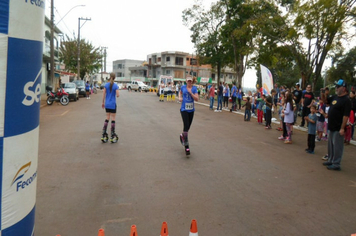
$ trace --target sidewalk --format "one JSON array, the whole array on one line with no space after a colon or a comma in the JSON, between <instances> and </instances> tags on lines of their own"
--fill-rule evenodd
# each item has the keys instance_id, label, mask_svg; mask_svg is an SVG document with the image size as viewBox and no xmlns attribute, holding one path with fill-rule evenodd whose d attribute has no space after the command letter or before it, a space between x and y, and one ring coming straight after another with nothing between
<instances>
[{"instance_id":1,"label":"sidewalk","mask_svg":"<svg viewBox=\"0 0 356 236\"><path fill-rule=\"evenodd\" d=\"M273 115L272 113L272 124L274 124L277 126L275 127L271 127L275 129L280 126L280 121L278 115L278 111L275 111ZM205 99L201 96L196 104L202 105L208 107L210 106L210 101L207 99ZM308 130L307 128L303 128L298 126L300 125L296 125L292 128L303 132L307 132ZM241 107L241 110L239 111L233 111L232 113L244 116L245 113L245 109ZM229 110L221 110L224 112L229 112L230 114L230 110L232 103L229 102ZM350 143L351 144L356 146L356 142L355 140L351 140ZM217 107L217 100L215 100L214 103L214 111ZM298 117L297 122L298 123L301 121L301 117ZM251 118L257 119L257 117L251 115Z\"/></svg>"}]
</instances>

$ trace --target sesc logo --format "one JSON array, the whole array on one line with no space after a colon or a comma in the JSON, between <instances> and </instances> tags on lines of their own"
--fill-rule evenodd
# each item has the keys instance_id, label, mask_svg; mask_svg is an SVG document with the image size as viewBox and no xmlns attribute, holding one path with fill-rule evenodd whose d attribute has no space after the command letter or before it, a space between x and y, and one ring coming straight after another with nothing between
<instances>
[{"instance_id":1,"label":"sesc logo","mask_svg":"<svg viewBox=\"0 0 356 236\"><path fill-rule=\"evenodd\" d=\"M31 81L25 84L23 91L26 96L25 97L22 102L22 104L26 106L30 106L33 105L34 102L37 102L37 104L40 100L41 92L41 87L40 83L37 84L34 90L33 91L33 86L34 86L37 80L41 74L42 70L40 70L35 79L33 82ZM32 91L31 89L32 87Z\"/></svg>"}]
</instances>

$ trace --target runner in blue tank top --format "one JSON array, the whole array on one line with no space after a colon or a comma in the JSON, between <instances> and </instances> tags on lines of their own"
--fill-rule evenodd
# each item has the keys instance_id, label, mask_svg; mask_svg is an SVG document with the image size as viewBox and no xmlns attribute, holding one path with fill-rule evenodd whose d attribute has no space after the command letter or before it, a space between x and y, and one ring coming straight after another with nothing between
<instances>
[{"instance_id":1,"label":"runner in blue tank top","mask_svg":"<svg viewBox=\"0 0 356 236\"><path fill-rule=\"evenodd\" d=\"M117 142L118 138L118 136L115 132L115 122L117 106L116 103L116 97L119 97L119 89L118 85L114 82L115 77L115 73L111 73L110 76L110 82L106 83L103 92L102 104L102 108L106 110L106 118L104 124L101 140L106 143L108 139L107 128L110 118L111 120L111 142Z\"/></svg>"},{"instance_id":2,"label":"runner in blue tank top","mask_svg":"<svg viewBox=\"0 0 356 236\"><path fill-rule=\"evenodd\" d=\"M181 141L184 146L188 147L188 151L189 151L188 132L192 123L194 115L195 108L194 105L194 101L198 101L199 99L198 90L197 92L197 87L192 85L196 82L196 78L188 77L187 76L186 81L187 84L182 86L180 91L179 94L179 100L181 103L181 108L180 110L183 123L183 132L181 135Z\"/></svg>"}]
</instances>

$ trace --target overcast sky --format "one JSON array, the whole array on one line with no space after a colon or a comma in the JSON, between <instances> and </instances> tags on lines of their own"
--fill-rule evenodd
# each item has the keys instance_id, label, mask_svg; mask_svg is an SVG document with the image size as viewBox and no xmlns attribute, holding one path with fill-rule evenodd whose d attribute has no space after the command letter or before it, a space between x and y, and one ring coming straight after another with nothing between
<instances>
[{"instance_id":1,"label":"overcast sky","mask_svg":"<svg viewBox=\"0 0 356 236\"><path fill-rule=\"evenodd\" d=\"M194 53L194 46L191 42L190 37L191 33L189 29L183 25L182 18L182 11L193 6L195 0L128 0L105 0L101 1L93 0L54 0L54 6L55 24L65 34L72 38L77 38L78 32L78 18L91 18L91 20L86 22L81 20L81 25L80 34L81 38L91 42L96 47L107 47L107 61L106 72L112 72L112 62L115 60L124 59L147 60L147 55L150 54L165 51L181 51L189 53ZM254 87L256 75L254 70L248 70L245 76L249 80L244 86ZM50 14L51 0L46 0L46 16L50 19ZM202 0L205 8L208 9L215 0Z\"/></svg>"},{"instance_id":2,"label":"overcast sky","mask_svg":"<svg viewBox=\"0 0 356 236\"><path fill-rule=\"evenodd\" d=\"M107 71L111 70L112 61L120 59L129 59L146 60L148 54L165 51L181 51L190 53L194 53L194 48L191 42L189 29L182 24L182 11L192 6L194 0L181 0L177 1L169 0L124 0L105 0L101 1L93 0L54 0L55 12L55 24L67 35L73 38L74 33L76 38L78 34L78 17L91 18L91 21L87 21L81 28L80 33L81 38L88 40L96 47L102 46L107 48ZM46 16L50 18L50 10L51 0L46 0ZM203 0L204 4L209 7L213 0ZM78 5L85 5L85 7L74 7ZM81 23L86 22L81 20ZM68 11L70 12L65 16Z\"/></svg>"}]
</instances>

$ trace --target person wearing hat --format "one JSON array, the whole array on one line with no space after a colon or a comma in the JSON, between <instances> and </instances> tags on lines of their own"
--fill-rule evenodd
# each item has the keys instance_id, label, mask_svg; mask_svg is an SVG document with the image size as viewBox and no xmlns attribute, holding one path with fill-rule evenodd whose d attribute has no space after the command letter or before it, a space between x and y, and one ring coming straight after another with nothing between
<instances>
[{"instance_id":1,"label":"person wearing hat","mask_svg":"<svg viewBox=\"0 0 356 236\"><path fill-rule=\"evenodd\" d=\"M342 159L344 147L344 141L345 129L351 109L351 102L348 97L347 83L343 79L339 79L335 84L336 95L332 96L326 97L324 89L321 89L321 96L324 102L325 103L330 105L327 115L328 119L328 160L322 164L327 167L328 170L341 170L340 164Z\"/></svg>"},{"instance_id":2,"label":"person wearing hat","mask_svg":"<svg viewBox=\"0 0 356 236\"><path fill-rule=\"evenodd\" d=\"M194 115L195 108L194 105L194 101L198 101L199 99L197 87L192 85L196 82L196 78L188 77L187 76L186 81L187 84L182 86L180 91L179 94L179 102L181 102L181 106L180 111L183 123L183 132L180 136L181 141L183 146L187 146L189 145L188 138L188 132L192 123Z\"/></svg>"},{"instance_id":3,"label":"person wearing hat","mask_svg":"<svg viewBox=\"0 0 356 236\"><path fill-rule=\"evenodd\" d=\"M296 83L296 88L293 92L293 99L295 103L294 114L294 122L296 125L298 115L298 111L300 110L302 95L302 91L300 89L300 84L298 83Z\"/></svg>"}]
</instances>

